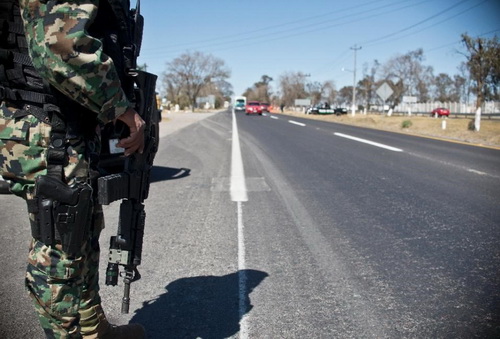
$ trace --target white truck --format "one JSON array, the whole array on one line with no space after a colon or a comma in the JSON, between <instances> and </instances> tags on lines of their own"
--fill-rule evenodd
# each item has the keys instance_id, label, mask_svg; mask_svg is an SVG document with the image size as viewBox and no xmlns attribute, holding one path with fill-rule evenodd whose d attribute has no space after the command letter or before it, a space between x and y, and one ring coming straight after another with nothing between
<instances>
[{"instance_id":1,"label":"white truck","mask_svg":"<svg viewBox=\"0 0 500 339\"><path fill-rule=\"evenodd\" d=\"M235 111L245 111L246 101L246 97L244 96L235 96L233 99L233 106Z\"/></svg>"}]
</instances>

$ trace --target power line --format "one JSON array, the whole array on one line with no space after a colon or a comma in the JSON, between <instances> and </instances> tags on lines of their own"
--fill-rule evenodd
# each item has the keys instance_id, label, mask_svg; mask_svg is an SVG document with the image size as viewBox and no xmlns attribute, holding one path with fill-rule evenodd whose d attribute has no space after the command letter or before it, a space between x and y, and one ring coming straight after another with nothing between
<instances>
[{"instance_id":1,"label":"power line","mask_svg":"<svg viewBox=\"0 0 500 339\"><path fill-rule=\"evenodd\" d=\"M436 47L426 50L426 52L431 52L444 48L455 45L463 41L461 40L457 40L453 42L448 44ZM482 33L478 35L476 35L476 37L480 37L489 35L500 31L500 27L496 29L485 33Z\"/></svg>"},{"instance_id":2,"label":"power line","mask_svg":"<svg viewBox=\"0 0 500 339\"><path fill-rule=\"evenodd\" d=\"M427 18L407 27L379 38L378 38L363 42L364 46L374 42L382 40L387 38L401 33L411 29L422 24L439 16L455 8L465 2L469 1L471 0L463 0Z\"/></svg>"},{"instance_id":3,"label":"power line","mask_svg":"<svg viewBox=\"0 0 500 339\"><path fill-rule=\"evenodd\" d=\"M354 13L342 17L341 19L352 17L356 17L355 20L340 23L336 21L334 24L330 24L325 26L319 27L304 31L303 29L308 27L321 25L327 22L335 21L335 18L323 22L304 25L284 31L272 32L267 34L255 36L243 39L235 39L214 44L208 42L212 40L205 40L204 44L208 47L221 46L230 45L226 48L218 49L215 50L225 50L246 47L250 44L262 43L285 39L288 38L315 32L339 26L351 24L374 17L399 11L408 8L417 6L423 3L431 1L432 0L425 0L418 3L414 3L406 6L402 6L394 9L361 17L358 15L369 13L373 13L378 10L397 5L399 5L403 2L400 1L395 4L391 4ZM269 35L285 34L297 30L301 32L284 35L269 39ZM266 38L263 40L255 41L251 42L251 40L257 40L262 38ZM195 46L200 49L200 43ZM144 49L144 51L150 50L152 49ZM407 0L407 2L412 0Z\"/></svg>"},{"instance_id":4,"label":"power line","mask_svg":"<svg viewBox=\"0 0 500 339\"><path fill-rule=\"evenodd\" d=\"M200 40L173 45L174 48L185 46L194 45L198 45L202 43L209 43L222 40L233 39L229 42L235 41L233 40L239 38L242 36L250 35L256 33L269 30L270 29L293 25L297 25L297 20L293 20L285 23L274 25L269 26L255 30L248 31L240 33L217 37L216 38ZM358 9L362 7L376 3L380 3L380 0L373 0L359 5L341 9L333 11L318 15L308 17L300 19L300 22L309 21L319 18L341 13L353 9ZM304 26L300 26L293 29L300 29ZM320 23L324 23L326 21L321 21ZM149 48L152 49L160 49L158 48ZM318 23L314 23L313 25L317 25ZM410 1L412 0L405 0ZM308 25L305 26L306 28Z\"/></svg>"},{"instance_id":5,"label":"power line","mask_svg":"<svg viewBox=\"0 0 500 339\"><path fill-rule=\"evenodd\" d=\"M368 46L368 47L380 44L393 42L407 37L413 35L417 34L421 32L430 28L434 28L436 26L432 24L432 25L427 26L417 31L392 39L377 43L368 43L364 46ZM452 19L461 15L483 4L490 0L485 0L480 3L467 8L466 9L447 18L442 19L439 23L441 24Z\"/></svg>"}]
</instances>

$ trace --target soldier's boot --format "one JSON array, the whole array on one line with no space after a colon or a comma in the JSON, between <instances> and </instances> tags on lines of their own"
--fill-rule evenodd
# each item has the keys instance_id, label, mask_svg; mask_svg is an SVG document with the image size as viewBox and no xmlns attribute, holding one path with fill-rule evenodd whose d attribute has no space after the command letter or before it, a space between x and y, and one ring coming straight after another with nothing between
<instances>
[{"instance_id":1,"label":"soldier's boot","mask_svg":"<svg viewBox=\"0 0 500 339\"><path fill-rule=\"evenodd\" d=\"M80 311L80 324L81 328L80 331L83 339L142 339L146 338L145 334L145 330L143 326L139 324L120 325L120 326L110 324L107 320L105 315L100 305L96 305L89 309Z\"/></svg>"}]
</instances>

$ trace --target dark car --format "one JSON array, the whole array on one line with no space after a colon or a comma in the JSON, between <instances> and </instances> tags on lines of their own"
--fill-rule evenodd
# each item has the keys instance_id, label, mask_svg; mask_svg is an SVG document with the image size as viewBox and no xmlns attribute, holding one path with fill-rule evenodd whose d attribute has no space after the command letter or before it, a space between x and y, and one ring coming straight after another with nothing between
<instances>
[{"instance_id":1,"label":"dark car","mask_svg":"<svg viewBox=\"0 0 500 339\"><path fill-rule=\"evenodd\" d=\"M450 110L445 108L439 107L441 108L437 108L433 110L432 109L431 115L434 116L436 115L440 117L441 116L449 116L450 112Z\"/></svg>"},{"instance_id":2,"label":"dark car","mask_svg":"<svg viewBox=\"0 0 500 339\"><path fill-rule=\"evenodd\" d=\"M246 114L257 114L261 115L262 113L261 109L260 102L256 101L251 101L247 102L245 109Z\"/></svg>"},{"instance_id":3,"label":"dark car","mask_svg":"<svg viewBox=\"0 0 500 339\"><path fill-rule=\"evenodd\" d=\"M334 111L334 112L336 115L347 114L348 112L346 108L342 108L338 107L339 108L335 108Z\"/></svg>"}]
</instances>

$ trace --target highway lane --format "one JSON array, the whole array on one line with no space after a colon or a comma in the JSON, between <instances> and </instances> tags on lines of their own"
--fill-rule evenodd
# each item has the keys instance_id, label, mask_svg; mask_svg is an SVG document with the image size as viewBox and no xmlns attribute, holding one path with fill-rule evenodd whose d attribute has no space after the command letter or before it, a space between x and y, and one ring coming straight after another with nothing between
<instances>
[{"instance_id":1,"label":"highway lane","mask_svg":"<svg viewBox=\"0 0 500 339\"><path fill-rule=\"evenodd\" d=\"M401 135L306 120L293 124L283 117L236 115L248 201L231 201L232 113L223 112L162 138L153 173L153 182L146 208L147 215L141 280L132 284L130 315L120 315L122 283L117 287L100 287L108 317L116 324L138 321L145 325L150 338L313 338L488 337L498 333L499 255L499 152ZM23 207L0 195L1 214L6 235L0 242L9 254L4 270L8 277L0 282L0 325L0 334L7 338L42 337L22 288L26 240L21 237L27 225L24 221ZM105 271L108 239L116 230L118 206L114 204L105 208L107 226L101 239L103 254L101 273ZM398 148L399 152L338 136L335 132Z\"/></svg>"},{"instance_id":2,"label":"highway lane","mask_svg":"<svg viewBox=\"0 0 500 339\"><path fill-rule=\"evenodd\" d=\"M350 281L344 288L360 283L354 297L346 295L344 302L371 310L354 332L368 336L397 337L413 335L420 337L464 337L485 335L498 319L498 252L500 218L497 206L500 200L499 169L500 152L492 150L346 126L280 116L276 119L253 116L241 116L239 121L241 138L247 142L242 154L258 158L248 166L277 186L271 185L290 215L298 214L293 222L320 269L313 277L329 275L328 270L340 266L352 274L343 278ZM402 153L340 137L335 132L399 148ZM349 333L348 328L337 325L330 325L338 336ZM349 320L360 319L355 307ZM328 283L336 282L335 277L330 277ZM339 287L334 284L326 292ZM335 319L335 313L331 313L331 320Z\"/></svg>"}]
</instances>

